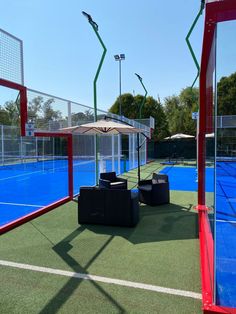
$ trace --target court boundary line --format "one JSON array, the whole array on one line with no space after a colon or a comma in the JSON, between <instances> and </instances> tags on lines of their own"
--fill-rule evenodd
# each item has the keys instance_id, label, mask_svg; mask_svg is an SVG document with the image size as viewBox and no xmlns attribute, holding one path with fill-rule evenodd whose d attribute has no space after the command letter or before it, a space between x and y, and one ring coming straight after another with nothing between
<instances>
[{"instance_id":1,"label":"court boundary line","mask_svg":"<svg viewBox=\"0 0 236 314\"><path fill-rule=\"evenodd\" d=\"M163 287L154 285L135 282L124 280L105 277L83 273L79 273L57 269L26 264L13 262L10 261L0 260L0 265L3 266L14 268L27 270L58 275L73 278L93 281L122 286L133 288L146 290L156 292L172 295L180 296L185 297L202 300L202 297L201 293L177 289Z\"/></svg>"},{"instance_id":2,"label":"court boundary line","mask_svg":"<svg viewBox=\"0 0 236 314\"><path fill-rule=\"evenodd\" d=\"M0 205L7 205L20 206L35 207L40 208L46 206L44 205L29 204L14 203L12 203L8 202L10 203L6 202L0 202Z\"/></svg>"},{"instance_id":3,"label":"court boundary line","mask_svg":"<svg viewBox=\"0 0 236 314\"><path fill-rule=\"evenodd\" d=\"M228 223L236 223L236 220L226 220L220 219L216 219L217 222ZM213 221L214 221L214 220L213 219Z\"/></svg>"}]
</instances>

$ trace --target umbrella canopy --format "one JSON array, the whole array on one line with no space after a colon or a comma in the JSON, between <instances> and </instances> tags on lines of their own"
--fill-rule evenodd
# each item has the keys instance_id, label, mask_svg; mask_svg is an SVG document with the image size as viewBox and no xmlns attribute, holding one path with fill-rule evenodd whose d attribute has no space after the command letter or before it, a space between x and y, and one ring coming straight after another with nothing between
<instances>
[{"instance_id":1,"label":"umbrella canopy","mask_svg":"<svg viewBox=\"0 0 236 314\"><path fill-rule=\"evenodd\" d=\"M81 134L94 135L96 134L109 135L124 134L137 133L141 132L141 130L132 126L131 126L124 124L106 120L98 120L100 121L80 125L80 126L69 127L60 129L63 133Z\"/></svg>"},{"instance_id":2,"label":"umbrella canopy","mask_svg":"<svg viewBox=\"0 0 236 314\"><path fill-rule=\"evenodd\" d=\"M186 134L180 133L173 135L169 137L164 138L167 139L177 139L190 138L194 138L194 136Z\"/></svg>"}]
</instances>

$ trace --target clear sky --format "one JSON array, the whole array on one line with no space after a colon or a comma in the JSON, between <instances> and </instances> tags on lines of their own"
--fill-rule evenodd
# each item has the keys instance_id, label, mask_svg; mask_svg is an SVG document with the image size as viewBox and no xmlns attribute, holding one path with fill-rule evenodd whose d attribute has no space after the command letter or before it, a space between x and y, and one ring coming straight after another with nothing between
<instances>
[{"instance_id":1,"label":"clear sky","mask_svg":"<svg viewBox=\"0 0 236 314\"><path fill-rule=\"evenodd\" d=\"M134 73L138 73L142 78L150 96L162 98L180 93L181 89L191 85L196 75L196 69L186 44L185 37L200 7L200 0L148 0L144 1L136 0L122 0L118 1L106 0L63 0L0 0L0 27L23 40L24 44L24 64L25 86L88 105L93 107L93 80L102 53L102 49L90 25L81 13L82 10L88 12L99 26L99 33L107 48L107 54L97 83L98 97L98 108L105 110L109 109L114 102L119 93L118 64L114 59L114 54L124 53L127 59L122 62L122 93L127 92L138 94L144 93L141 85ZM191 41L200 62L204 17L202 15L191 39Z\"/></svg>"}]
</instances>

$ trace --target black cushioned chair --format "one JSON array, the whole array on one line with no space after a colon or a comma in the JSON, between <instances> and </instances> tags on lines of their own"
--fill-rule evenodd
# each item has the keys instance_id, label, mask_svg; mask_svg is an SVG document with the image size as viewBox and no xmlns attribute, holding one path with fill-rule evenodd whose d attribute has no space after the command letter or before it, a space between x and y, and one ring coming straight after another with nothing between
<instances>
[{"instance_id":1,"label":"black cushioned chair","mask_svg":"<svg viewBox=\"0 0 236 314\"><path fill-rule=\"evenodd\" d=\"M168 176L164 174L159 174L153 173L153 178L150 180L141 180L138 187L139 191L139 202L147 204L153 206L158 205L165 204L169 203L169 185Z\"/></svg>"},{"instance_id":2,"label":"black cushioned chair","mask_svg":"<svg viewBox=\"0 0 236 314\"><path fill-rule=\"evenodd\" d=\"M99 186L100 188L115 189L127 189L127 180L122 178L119 178L117 177L115 172L107 172L105 173L100 173Z\"/></svg>"},{"instance_id":3,"label":"black cushioned chair","mask_svg":"<svg viewBox=\"0 0 236 314\"><path fill-rule=\"evenodd\" d=\"M134 193L130 190L123 190L119 189L115 190L101 189L94 187L80 187L80 194L78 200L78 220L79 224L99 224L119 226L133 227L138 223L139 219L139 206L138 193Z\"/></svg>"}]
</instances>

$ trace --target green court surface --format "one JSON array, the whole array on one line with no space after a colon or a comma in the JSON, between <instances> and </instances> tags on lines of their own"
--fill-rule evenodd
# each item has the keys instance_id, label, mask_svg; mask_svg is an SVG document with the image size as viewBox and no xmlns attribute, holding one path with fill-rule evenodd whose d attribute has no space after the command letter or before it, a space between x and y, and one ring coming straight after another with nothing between
<instances>
[{"instance_id":1,"label":"green court surface","mask_svg":"<svg viewBox=\"0 0 236 314\"><path fill-rule=\"evenodd\" d=\"M0 274L1 278L0 293L0 313L131 313L201 313L201 296L199 262L198 217L196 212L192 208L196 203L196 192L171 191L171 203L167 205L152 207L140 205L140 223L134 228L127 228L87 225L80 226L77 222L77 202L71 202L1 236L0 241ZM160 163L153 162L141 168L142 178L149 178L153 171L161 170ZM123 175L129 179L129 188L134 187L137 180L136 170ZM79 274L101 277L92 277L87 280L79 278Z\"/></svg>"}]
</instances>

